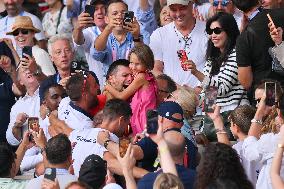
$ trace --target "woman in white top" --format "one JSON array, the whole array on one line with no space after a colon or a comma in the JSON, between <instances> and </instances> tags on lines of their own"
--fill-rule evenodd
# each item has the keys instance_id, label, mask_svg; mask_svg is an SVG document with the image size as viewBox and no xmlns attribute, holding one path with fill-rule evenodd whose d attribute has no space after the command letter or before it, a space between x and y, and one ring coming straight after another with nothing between
<instances>
[{"instance_id":1,"label":"woman in white top","mask_svg":"<svg viewBox=\"0 0 284 189\"><path fill-rule=\"evenodd\" d=\"M283 34L283 29L281 27L275 28L275 25L270 22L268 25L270 30L270 34L272 39L275 43L275 45L272 49L272 51L275 55L278 60L284 69L284 44L282 36Z\"/></svg>"},{"instance_id":2,"label":"woman in white top","mask_svg":"<svg viewBox=\"0 0 284 189\"><path fill-rule=\"evenodd\" d=\"M44 50L37 46L35 42L35 33L39 33L41 31L40 30L34 27L31 18L27 16L18 16L15 20L15 21L12 27L12 31L8 32L7 31L7 35L12 35L14 36L17 48L20 48L21 53L24 46L32 46L32 54L38 67L32 70L29 68L32 73L37 73L41 72L45 75L47 76L55 74L55 70L51 61L48 53ZM32 57L28 58L27 56L26 61L30 62L32 61ZM20 58L22 55L20 54L19 53ZM22 58L21 63L23 60Z\"/></svg>"}]
</instances>

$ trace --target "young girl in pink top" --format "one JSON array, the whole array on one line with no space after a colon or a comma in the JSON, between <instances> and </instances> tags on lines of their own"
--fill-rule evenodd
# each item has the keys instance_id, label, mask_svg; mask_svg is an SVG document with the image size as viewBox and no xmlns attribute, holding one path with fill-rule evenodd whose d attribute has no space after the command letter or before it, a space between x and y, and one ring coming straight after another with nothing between
<instances>
[{"instance_id":1,"label":"young girl in pink top","mask_svg":"<svg viewBox=\"0 0 284 189\"><path fill-rule=\"evenodd\" d=\"M157 85L154 77L150 71L153 69L154 63L154 58L153 53L148 46L143 44L143 45L136 46L130 51L129 55L129 59L130 63L129 66L132 72L134 79L132 83L124 90L120 92L114 89L111 85L107 84L105 87L105 90L109 91L114 97L125 100L130 99L132 103L130 103L133 114L130 121L133 133L135 135L142 132L145 128L146 124L146 114L149 109L156 109L157 89Z\"/></svg>"}]
</instances>

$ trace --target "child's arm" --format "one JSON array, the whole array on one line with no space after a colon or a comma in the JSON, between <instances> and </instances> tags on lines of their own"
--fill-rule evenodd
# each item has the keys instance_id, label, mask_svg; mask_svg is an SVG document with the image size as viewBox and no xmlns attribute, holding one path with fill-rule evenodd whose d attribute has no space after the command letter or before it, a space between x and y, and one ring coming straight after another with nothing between
<instances>
[{"instance_id":1,"label":"child's arm","mask_svg":"<svg viewBox=\"0 0 284 189\"><path fill-rule=\"evenodd\" d=\"M215 105L214 109L214 113L207 113L207 114L212 120L214 124L215 130L216 128L216 133L218 142L223 143L228 145L232 145L231 144L229 140L228 135L225 130L223 120L221 115L220 114L220 107L216 105Z\"/></svg>"},{"instance_id":2,"label":"child's arm","mask_svg":"<svg viewBox=\"0 0 284 189\"><path fill-rule=\"evenodd\" d=\"M105 86L105 90L109 91L115 98L120 98L118 99L126 100L136 93L136 91L142 87L146 84L147 80L145 80L145 74L143 73L139 73L135 78L131 84L125 89L121 92L117 91L115 88L110 85L109 84Z\"/></svg>"}]
</instances>

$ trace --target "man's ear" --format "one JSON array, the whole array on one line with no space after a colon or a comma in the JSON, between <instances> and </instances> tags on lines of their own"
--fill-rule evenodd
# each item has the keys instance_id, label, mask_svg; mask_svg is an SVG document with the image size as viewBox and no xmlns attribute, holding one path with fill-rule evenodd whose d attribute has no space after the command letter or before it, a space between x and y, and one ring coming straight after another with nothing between
<instances>
[{"instance_id":1,"label":"man's ear","mask_svg":"<svg viewBox=\"0 0 284 189\"><path fill-rule=\"evenodd\" d=\"M108 24L109 24L109 19L107 15L105 17L105 23Z\"/></svg>"}]
</instances>

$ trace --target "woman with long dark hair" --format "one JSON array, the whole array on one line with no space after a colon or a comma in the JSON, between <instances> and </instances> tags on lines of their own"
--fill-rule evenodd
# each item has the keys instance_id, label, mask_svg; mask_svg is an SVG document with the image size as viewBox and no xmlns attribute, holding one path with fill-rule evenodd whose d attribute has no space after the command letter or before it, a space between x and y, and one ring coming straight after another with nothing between
<instances>
[{"instance_id":1,"label":"woman with long dark hair","mask_svg":"<svg viewBox=\"0 0 284 189\"><path fill-rule=\"evenodd\" d=\"M218 88L217 100L216 104L221 107L221 112L223 112L235 109L239 104L244 104L248 103L245 89L241 85L238 80L238 69L236 61L236 52L235 50L236 40L240 33L236 22L234 18L231 14L220 12L215 15L208 20L206 24L206 31L209 36L209 38L206 56L206 63L204 68L203 73L197 70L195 64L191 61L189 62L188 69L191 69L191 73L198 78L199 81L201 81L204 88L208 86L214 86Z\"/></svg>"},{"instance_id":2,"label":"woman with long dark hair","mask_svg":"<svg viewBox=\"0 0 284 189\"><path fill-rule=\"evenodd\" d=\"M215 144L210 144L206 147L201 160L198 171L195 186L196 189L205 189L207 188L219 179L225 180L229 180L233 182L237 185L237 188L248 189L252 189L254 188L248 179L243 168L238 155L236 151L229 146L225 144L221 143L217 143Z\"/></svg>"}]
</instances>

